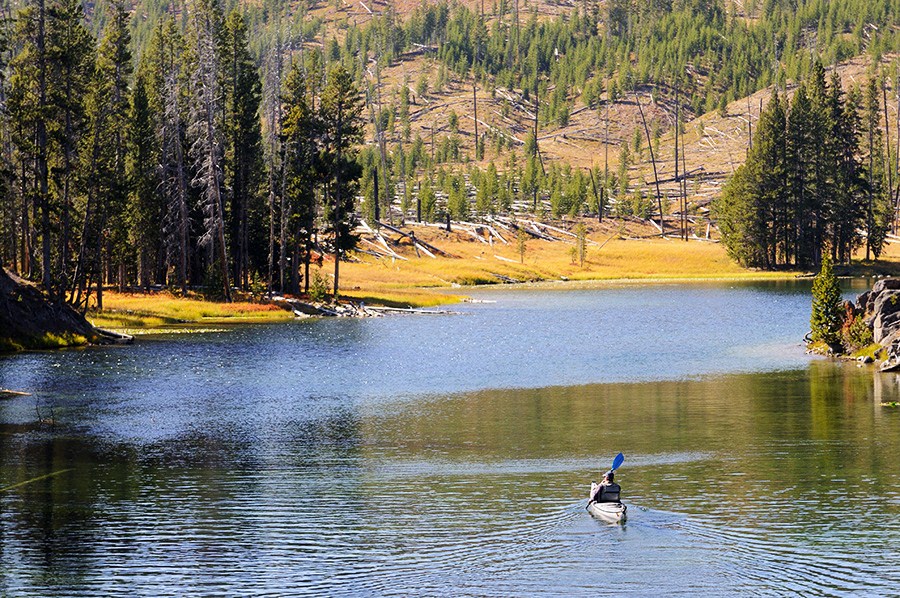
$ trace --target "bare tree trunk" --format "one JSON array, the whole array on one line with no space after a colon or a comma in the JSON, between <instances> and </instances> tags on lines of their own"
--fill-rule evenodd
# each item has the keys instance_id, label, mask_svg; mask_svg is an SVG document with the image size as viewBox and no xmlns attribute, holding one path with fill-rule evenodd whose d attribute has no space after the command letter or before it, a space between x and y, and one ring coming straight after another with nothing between
<instances>
[{"instance_id":1,"label":"bare tree trunk","mask_svg":"<svg viewBox=\"0 0 900 598\"><path fill-rule=\"evenodd\" d=\"M21 166L22 170L20 175L22 204L22 268L21 275L30 279L32 265L31 254L32 250L31 245L31 228L29 218L29 203L27 189L26 163L23 158Z\"/></svg>"},{"instance_id":2,"label":"bare tree trunk","mask_svg":"<svg viewBox=\"0 0 900 598\"><path fill-rule=\"evenodd\" d=\"M279 194L277 190L279 185L278 174L280 167L279 161L280 153L278 137L281 129L281 79L283 64L280 17L280 11L275 14L276 22L276 34L272 51L267 62L265 82L265 94L267 125L269 184L268 206L269 210L269 243L267 285L269 297L273 294L275 275L276 199Z\"/></svg>"},{"instance_id":3,"label":"bare tree trunk","mask_svg":"<svg viewBox=\"0 0 900 598\"><path fill-rule=\"evenodd\" d=\"M897 110L896 127L898 132L895 150L895 161L894 168L898 173L898 183L894 198L893 204L894 212L892 216L893 232L896 235L898 226L898 210L900 210L900 72L898 72L897 83L895 90L897 95Z\"/></svg>"},{"instance_id":4,"label":"bare tree trunk","mask_svg":"<svg viewBox=\"0 0 900 598\"><path fill-rule=\"evenodd\" d=\"M481 159L479 148L478 120L477 105L477 92L475 75L473 71L473 99L474 121L475 149L475 160L477 161Z\"/></svg>"},{"instance_id":5,"label":"bare tree trunk","mask_svg":"<svg viewBox=\"0 0 900 598\"><path fill-rule=\"evenodd\" d=\"M654 179L656 190L656 195L660 221L660 228L663 236L665 236L665 230L664 217L662 207L662 200L659 186L659 182L651 138L640 100L635 90L633 90L634 97L639 109L642 122L649 148L654 175Z\"/></svg>"},{"instance_id":6,"label":"bare tree trunk","mask_svg":"<svg viewBox=\"0 0 900 598\"><path fill-rule=\"evenodd\" d=\"M604 154L604 178L602 191L604 199L605 199L607 190L609 187L609 171L608 167L609 143L609 110L611 99L607 93L605 116L605 131ZM602 221L603 213L603 209L605 206L605 201L604 202L600 209L599 220Z\"/></svg>"},{"instance_id":7,"label":"bare tree trunk","mask_svg":"<svg viewBox=\"0 0 900 598\"><path fill-rule=\"evenodd\" d=\"M270 187L268 202L269 214L269 242L268 265L268 274L267 283L268 293L271 298L273 288L274 251L274 217L275 219L274 207L275 199L274 194L274 190Z\"/></svg>"},{"instance_id":8,"label":"bare tree trunk","mask_svg":"<svg viewBox=\"0 0 900 598\"><path fill-rule=\"evenodd\" d=\"M222 277L223 295L226 302L231 302L230 280L225 233L223 193L221 187L222 166L221 143L221 133L217 119L219 112L219 65L213 28L213 14L200 14L196 17L203 20L197 26L197 63L193 82L195 86L191 130L193 138L192 153L196 161L197 171L193 184L203 189L204 232L199 242L210 249L210 253L216 255Z\"/></svg>"},{"instance_id":9,"label":"bare tree trunk","mask_svg":"<svg viewBox=\"0 0 900 598\"><path fill-rule=\"evenodd\" d=\"M679 176L679 159L678 150L679 128L679 91L676 83L675 96L675 122L674 145L674 176L676 185L680 185ZM679 202L679 210L681 213L681 236L685 241L684 216L684 207L682 202Z\"/></svg>"},{"instance_id":10,"label":"bare tree trunk","mask_svg":"<svg viewBox=\"0 0 900 598\"><path fill-rule=\"evenodd\" d=\"M36 123L36 137L37 149L36 174L38 181L41 213L42 259L42 278L45 289L49 292L53 293L53 280L51 272L51 237L50 202L48 184L47 142L47 135L44 111L47 104L46 93L46 79L47 73L45 43L45 0L38 0L38 27L36 43L38 56L38 117Z\"/></svg>"},{"instance_id":11,"label":"bare tree trunk","mask_svg":"<svg viewBox=\"0 0 900 598\"><path fill-rule=\"evenodd\" d=\"M893 171L890 158L890 151L891 145L887 95L886 90L886 81L882 80L882 85L884 121L885 139L886 156L883 156L884 164L886 170L888 174L888 189L893 190ZM895 219L891 218L892 224ZM900 131L898 131L898 136L900 136Z\"/></svg>"},{"instance_id":12,"label":"bare tree trunk","mask_svg":"<svg viewBox=\"0 0 900 598\"><path fill-rule=\"evenodd\" d=\"M312 247L309 235L307 235L306 244L306 255L304 261L304 293L308 294L309 290L310 266L310 260Z\"/></svg>"},{"instance_id":13,"label":"bare tree trunk","mask_svg":"<svg viewBox=\"0 0 900 598\"><path fill-rule=\"evenodd\" d=\"M285 282L287 263L287 221L288 219L286 207L286 200L284 194L280 194L280 210L279 255L279 291L284 294L286 287Z\"/></svg>"}]
</instances>

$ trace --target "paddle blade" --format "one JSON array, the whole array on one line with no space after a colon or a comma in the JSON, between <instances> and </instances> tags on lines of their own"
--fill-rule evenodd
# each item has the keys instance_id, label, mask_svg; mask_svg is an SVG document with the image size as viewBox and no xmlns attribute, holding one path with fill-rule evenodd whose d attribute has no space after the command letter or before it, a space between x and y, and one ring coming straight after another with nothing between
<instances>
[{"instance_id":1,"label":"paddle blade","mask_svg":"<svg viewBox=\"0 0 900 598\"><path fill-rule=\"evenodd\" d=\"M624 455L620 452L614 459L613 461L611 470L614 471L620 467L624 461Z\"/></svg>"}]
</instances>

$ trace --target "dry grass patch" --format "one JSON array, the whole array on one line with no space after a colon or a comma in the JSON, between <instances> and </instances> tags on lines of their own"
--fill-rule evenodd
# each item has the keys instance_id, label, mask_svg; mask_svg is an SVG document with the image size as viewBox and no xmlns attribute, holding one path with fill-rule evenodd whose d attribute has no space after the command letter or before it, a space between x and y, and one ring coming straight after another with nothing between
<instances>
[{"instance_id":1,"label":"dry grass patch","mask_svg":"<svg viewBox=\"0 0 900 598\"><path fill-rule=\"evenodd\" d=\"M608 227L593 224L588 236L594 243L588 245L585 264L573 263L572 253L573 243L529 239L522 262L515 245L495 242L491 245L479 242L470 235L416 227L416 236L457 257L454 258L418 256L404 244L394 246L394 250L407 259L380 259L360 254L360 261L342 267L342 287L355 296L382 296L424 287L449 287L500 283L507 279L523 282L532 282L564 279L577 281L647 279L762 279L793 278L797 272L766 272L742 268L729 259L722 244L698 241L685 242L675 239L625 240L611 237ZM630 235L641 231L631 230L623 233Z\"/></svg>"},{"instance_id":2,"label":"dry grass patch","mask_svg":"<svg viewBox=\"0 0 900 598\"><path fill-rule=\"evenodd\" d=\"M291 319L293 314L274 305L245 302L223 303L212 302L192 297L177 297L167 292L150 294L125 294L109 292L104 295L104 309L100 311L91 311L88 315L94 325L102 328L125 329L156 328L178 324L217 321L249 320L254 321L281 321Z\"/></svg>"}]
</instances>

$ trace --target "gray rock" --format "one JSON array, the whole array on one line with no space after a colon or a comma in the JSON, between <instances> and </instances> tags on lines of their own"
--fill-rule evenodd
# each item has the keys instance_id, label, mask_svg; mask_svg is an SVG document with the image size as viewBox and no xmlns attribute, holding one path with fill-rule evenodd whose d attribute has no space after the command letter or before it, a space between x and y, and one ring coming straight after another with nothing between
<instances>
[{"instance_id":1,"label":"gray rock","mask_svg":"<svg viewBox=\"0 0 900 598\"><path fill-rule=\"evenodd\" d=\"M865 322L872 331L874 341L887 348L890 359L900 359L900 278L885 278L876 282L872 289L859 295L856 301L854 312L862 314Z\"/></svg>"},{"instance_id":2,"label":"gray rock","mask_svg":"<svg viewBox=\"0 0 900 598\"><path fill-rule=\"evenodd\" d=\"M872 294L875 295L879 294L885 290L900 290L900 278L884 278L875 283L872 290Z\"/></svg>"}]
</instances>

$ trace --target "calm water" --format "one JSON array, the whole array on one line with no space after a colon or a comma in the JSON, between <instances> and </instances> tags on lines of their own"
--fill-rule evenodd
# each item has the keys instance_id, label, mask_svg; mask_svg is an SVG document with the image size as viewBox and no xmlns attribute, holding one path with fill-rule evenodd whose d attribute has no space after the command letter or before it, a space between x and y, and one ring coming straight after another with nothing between
<instances>
[{"instance_id":1,"label":"calm water","mask_svg":"<svg viewBox=\"0 0 900 598\"><path fill-rule=\"evenodd\" d=\"M900 411L879 404L900 399L900 377L807 357L799 341L808 327L808 284L636 286L576 291L480 291L476 297L493 303L459 305L460 315L386 318L367 321L313 321L146 339L133 346L0 357L0 386L31 390L35 395L0 402L0 596L177 595L584 595L607 591L640 595L805 594L811 595L896 594L900 582ZM626 525L609 525L593 520L584 510L588 488L620 450L627 456L617 480L630 507ZM37 424L38 414L58 421L54 427Z\"/></svg>"}]
</instances>

